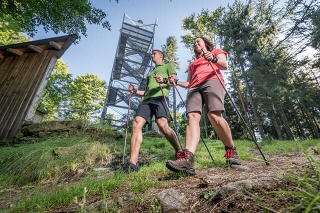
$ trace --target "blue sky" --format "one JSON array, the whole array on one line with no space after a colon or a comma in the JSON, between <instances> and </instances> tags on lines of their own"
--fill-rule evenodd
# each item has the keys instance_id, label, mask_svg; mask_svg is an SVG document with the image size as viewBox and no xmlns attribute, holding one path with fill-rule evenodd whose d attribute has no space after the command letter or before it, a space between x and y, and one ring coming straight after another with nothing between
<instances>
[{"instance_id":1,"label":"blue sky","mask_svg":"<svg viewBox=\"0 0 320 213\"><path fill-rule=\"evenodd\" d=\"M192 57L190 50L186 49L181 42L181 36L187 33L181 29L182 25L182 19L194 13L199 14L203 8L213 11L220 6L225 7L229 4L233 4L234 0L217 1L207 0L196 1L192 0L119 0L119 4L112 0L91 0L92 4L96 7L102 9L107 15L107 19L111 25L111 32L98 25L87 25L87 37L82 36L80 43L69 47L62 57L63 62L67 64L69 72L75 77L78 75L83 75L87 73L92 73L97 75L102 79L109 83L111 73L123 19L125 12L133 21L142 20L144 24L154 24L158 18L157 26L155 30L155 34L154 49L161 49L161 45L165 45L167 37L175 36L178 42L178 49L177 53L180 64L180 70L177 69L178 79L185 81L187 77L186 70L189 64L188 62ZM65 35L63 34L46 33L40 28L33 40L36 40ZM179 87L179 91L185 101L187 90ZM108 113L117 114L112 110L108 109ZM180 98L178 98L177 103L180 103ZM225 80L227 72L224 72Z\"/></svg>"},{"instance_id":2,"label":"blue sky","mask_svg":"<svg viewBox=\"0 0 320 213\"><path fill-rule=\"evenodd\" d=\"M88 37L82 36L80 43L69 47L62 57L63 62L69 65L69 71L74 77L88 73L93 73L97 75L108 83L112 69L122 22L125 13L134 20L141 20L146 24L154 24L157 17L159 27L156 27L155 36L154 48L159 50L166 41L166 37L175 36L178 41L178 54L180 65L178 72L179 79L184 80L186 79L185 71L188 65L187 60L191 59L191 54L189 50L183 47L181 40L181 35L185 35L185 31L181 30L182 23L182 19L194 13L199 14L202 8L208 9L212 11L216 9L220 6L226 6L234 1L227 0L223 1L203 0L199 1L189 0L120 0L118 4L113 0L91 0L92 4L96 7L100 8L108 15L107 18L111 25L111 32L97 25L87 25L87 31ZM41 28L33 40L43 39L63 35L63 34L46 33Z\"/></svg>"}]
</instances>

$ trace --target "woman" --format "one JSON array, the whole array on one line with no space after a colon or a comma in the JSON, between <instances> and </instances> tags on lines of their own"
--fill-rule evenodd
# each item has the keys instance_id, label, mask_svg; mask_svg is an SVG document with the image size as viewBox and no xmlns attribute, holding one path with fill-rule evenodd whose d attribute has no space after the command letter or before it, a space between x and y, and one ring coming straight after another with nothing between
<instances>
[{"instance_id":1,"label":"woman","mask_svg":"<svg viewBox=\"0 0 320 213\"><path fill-rule=\"evenodd\" d=\"M212 43L207 39L203 37L199 37L195 39L194 48L194 52L197 59L188 66L188 73L187 82L175 81L176 85L189 89L187 96L186 113L187 113L188 123L186 131L186 147L178 154L181 156L174 161L167 161L166 165L168 169L177 172L184 172L191 175L195 175L194 164L194 154L200 138L200 129L199 122L200 122L203 104L205 104L208 117L218 136L225 146L226 153L225 156L227 163L231 164L241 165L241 163L233 143L231 132L228 124L222 116L224 109L224 101L225 91L218 79L216 73L218 74L221 80L224 80L220 70L226 70L227 68L226 52L220 49L214 49ZM213 67L217 71L213 72Z\"/></svg>"}]
</instances>

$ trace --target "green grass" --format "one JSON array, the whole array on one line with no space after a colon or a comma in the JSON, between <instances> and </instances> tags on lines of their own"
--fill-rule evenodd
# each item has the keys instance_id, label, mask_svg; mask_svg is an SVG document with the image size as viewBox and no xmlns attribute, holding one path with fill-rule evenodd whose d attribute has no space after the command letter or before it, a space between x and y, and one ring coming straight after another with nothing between
<instances>
[{"instance_id":1,"label":"green grass","mask_svg":"<svg viewBox=\"0 0 320 213\"><path fill-rule=\"evenodd\" d=\"M88 137L70 138L63 138L55 137L43 141L39 143L21 145L17 147L4 147L0 148L0 180L1 186L12 185L24 185L38 183L46 181L53 181L67 175L72 175L77 172L78 169L89 168L95 164L95 160L105 155L109 152L109 147L106 145L99 142L91 141ZM56 153L57 151L62 152L61 155Z\"/></svg>"},{"instance_id":2,"label":"green grass","mask_svg":"<svg viewBox=\"0 0 320 213\"><path fill-rule=\"evenodd\" d=\"M164 138L152 138L145 137L141 149L140 155L145 156L157 156L148 166L144 166L137 172L126 175L118 171L112 177L103 179L98 179L96 173L90 172L84 177L75 183L59 187L55 187L49 190L44 190L39 183L50 180L55 180L68 175L72 175L74 171L81 168L85 168L89 170L95 166L97 159L101 158L110 152L115 155L122 158L123 140L107 144L102 142L94 141L89 137L75 138L60 138L56 137L42 141L41 143L27 144L16 147L0 147L0 180L2 188L28 185L34 186L31 193L26 191L26 197L32 193L32 196L15 204L9 211L12 212L42 212L72 203L78 200L79 207L79 211L84 208L84 196L98 195L105 200L104 204L117 212L115 204L108 202L106 197L112 190L122 187L140 195L149 189L155 187L167 187L166 181L158 181L158 176L164 176L170 173L165 166L166 159L174 159L175 154L174 150ZM219 141L206 140L207 145L215 160L213 163L202 141L200 141L195 154L196 158L195 167L198 168L226 167L224 156L225 152L223 144ZM308 140L299 142L291 141L267 141L259 144L264 154L280 152L284 153L314 146L319 151L319 140ZM251 141L235 141L239 155L242 160L253 159L252 150L257 153L256 145ZM58 147L74 147L67 155L60 157L55 156L53 151ZM154 202L154 208L158 209L158 203ZM83 193L86 187L87 192Z\"/></svg>"}]
</instances>

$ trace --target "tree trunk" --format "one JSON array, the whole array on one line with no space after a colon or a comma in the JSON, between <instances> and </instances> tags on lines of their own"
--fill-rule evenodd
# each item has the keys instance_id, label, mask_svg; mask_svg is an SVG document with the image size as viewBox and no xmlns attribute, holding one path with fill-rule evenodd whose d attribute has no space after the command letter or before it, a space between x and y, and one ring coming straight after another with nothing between
<instances>
[{"instance_id":1,"label":"tree trunk","mask_svg":"<svg viewBox=\"0 0 320 213\"><path fill-rule=\"evenodd\" d=\"M265 138L265 137L262 126L260 119L260 117L255 106L255 104L253 100L252 93L249 85L248 80L246 76L242 62L240 60L240 64L242 72L242 73L244 77L245 87L246 85L248 95L248 99L251 105L252 109L253 112L255 117L255 121L257 125L259 132L260 135L263 141Z\"/></svg>"},{"instance_id":2,"label":"tree trunk","mask_svg":"<svg viewBox=\"0 0 320 213\"><path fill-rule=\"evenodd\" d=\"M292 132L288 123L288 121L284 112L281 106L279 106L279 110L282 121L284 125L285 131L286 129L287 136L289 140L294 140L294 137Z\"/></svg>"},{"instance_id":3,"label":"tree trunk","mask_svg":"<svg viewBox=\"0 0 320 213\"><path fill-rule=\"evenodd\" d=\"M300 119L296 116L295 118L295 122L298 128L296 129L298 129L299 133L302 137L304 140L306 137L306 136L303 128L301 124Z\"/></svg>"},{"instance_id":4,"label":"tree trunk","mask_svg":"<svg viewBox=\"0 0 320 213\"><path fill-rule=\"evenodd\" d=\"M237 83L236 86L237 84L238 96L240 100L241 104L241 105L246 116L244 117L247 123L251 125L251 127L250 127L252 130L252 123L249 122L250 118L248 112L248 110L244 102L242 97L242 93L240 87L240 82L238 78L236 79Z\"/></svg>"},{"instance_id":5,"label":"tree trunk","mask_svg":"<svg viewBox=\"0 0 320 213\"><path fill-rule=\"evenodd\" d=\"M177 128L177 123L176 108L176 92L173 87L171 87L173 91L173 112L174 120L174 124Z\"/></svg>"},{"instance_id":6,"label":"tree trunk","mask_svg":"<svg viewBox=\"0 0 320 213\"><path fill-rule=\"evenodd\" d=\"M276 119L275 110L274 111L274 106L273 104L273 108L270 113L270 117L273 125L275 129L279 140L283 140L283 139L280 127Z\"/></svg>"},{"instance_id":7,"label":"tree trunk","mask_svg":"<svg viewBox=\"0 0 320 213\"><path fill-rule=\"evenodd\" d=\"M311 130L312 133L313 131L313 135L315 138L319 138L319 134L318 130L316 126L313 122L313 120L311 116L309 114L306 108L303 103L302 104L300 100L299 103L302 109L302 111L305 115L306 119L308 122L309 126Z\"/></svg>"}]
</instances>

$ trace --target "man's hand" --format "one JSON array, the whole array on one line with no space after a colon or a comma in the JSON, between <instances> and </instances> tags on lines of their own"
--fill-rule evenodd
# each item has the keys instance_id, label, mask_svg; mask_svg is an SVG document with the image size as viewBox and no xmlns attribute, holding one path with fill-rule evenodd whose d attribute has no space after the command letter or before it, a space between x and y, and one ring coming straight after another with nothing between
<instances>
[{"instance_id":1,"label":"man's hand","mask_svg":"<svg viewBox=\"0 0 320 213\"><path fill-rule=\"evenodd\" d=\"M129 88L130 89L128 89L130 93L133 93L135 89L135 86L134 85L130 83Z\"/></svg>"}]
</instances>

